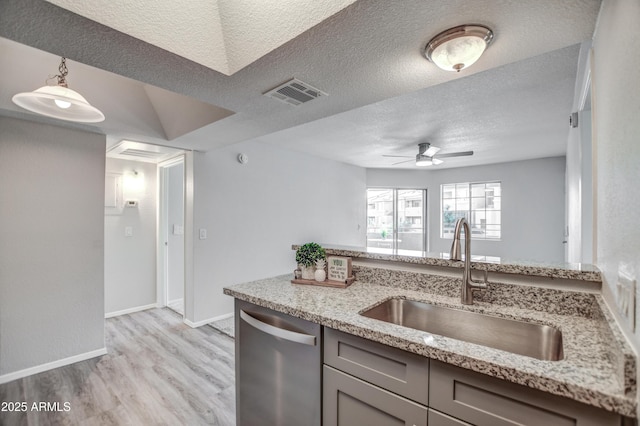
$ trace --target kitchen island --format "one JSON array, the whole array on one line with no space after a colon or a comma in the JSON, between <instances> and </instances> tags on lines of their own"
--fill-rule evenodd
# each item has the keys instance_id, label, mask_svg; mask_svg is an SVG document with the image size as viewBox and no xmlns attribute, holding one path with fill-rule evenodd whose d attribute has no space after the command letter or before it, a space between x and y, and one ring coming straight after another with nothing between
<instances>
[{"instance_id":1,"label":"kitchen island","mask_svg":"<svg viewBox=\"0 0 640 426\"><path fill-rule=\"evenodd\" d=\"M416 271L390 268L386 265L358 265L354 258L355 283L345 289L340 289L291 284L292 275L285 275L224 288L227 295L333 329L447 364L569 399L627 417L636 417L636 367L635 356L611 316L601 296L592 290L582 291L535 286L490 283L490 289L471 306L461 305L459 295L459 278ZM465 310L556 327L562 332L564 357L558 361L544 361L361 316L362 312L392 298L408 299L445 307ZM562 279L596 281L599 277L597 270L580 271L563 268L549 271L536 267L542 276L552 279L559 273ZM506 272L493 265L495 273Z\"/></svg>"}]
</instances>

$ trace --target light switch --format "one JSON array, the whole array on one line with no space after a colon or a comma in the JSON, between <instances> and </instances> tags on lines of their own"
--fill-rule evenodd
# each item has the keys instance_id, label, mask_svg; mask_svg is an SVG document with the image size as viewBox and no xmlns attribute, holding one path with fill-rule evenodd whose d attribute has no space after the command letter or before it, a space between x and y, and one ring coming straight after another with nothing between
<instances>
[{"instance_id":1,"label":"light switch","mask_svg":"<svg viewBox=\"0 0 640 426\"><path fill-rule=\"evenodd\" d=\"M127 226L126 228L125 226L125 237L132 237L133 235L133 228L131 226Z\"/></svg>"},{"instance_id":2,"label":"light switch","mask_svg":"<svg viewBox=\"0 0 640 426\"><path fill-rule=\"evenodd\" d=\"M207 230L204 228L200 228L199 231L199 239L201 240L205 240L207 237Z\"/></svg>"}]
</instances>

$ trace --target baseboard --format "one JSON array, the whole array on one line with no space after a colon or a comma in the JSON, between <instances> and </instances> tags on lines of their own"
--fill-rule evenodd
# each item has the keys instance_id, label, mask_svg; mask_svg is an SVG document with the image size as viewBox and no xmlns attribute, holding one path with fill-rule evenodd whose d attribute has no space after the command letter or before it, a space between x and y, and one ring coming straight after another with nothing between
<instances>
[{"instance_id":1,"label":"baseboard","mask_svg":"<svg viewBox=\"0 0 640 426\"><path fill-rule=\"evenodd\" d=\"M107 318L111 318L117 316L133 313L149 309L156 308L159 306L155 303L147 305L141 306L140 306L123 310L107 313L105 315L105 319Z\"/></svg>"},{"instance_id":2,"label":"baseboard","mask_svg":"<svg viewBox=\"0 0 640 426\"><path fill-rule=\"evenodd\" d=\"M48 363L43 364L0 376L0 384L6 383L46 371L83 361L107 354L107 350L104 346L103 348L66 358Z\"/></svg>"},{"instance_id":3,"label":"baseboard","mask_svg":"<svg viewBox=\"0 0 640 426\"><path fill-rule=\"evenodd\" d=\"M193 322L185 318L183 321L184 323L193 328L196 328L217 321L229 318L233 316L234 314L232 311L231 313L225 314L208 319L196 322Z\"/></svg>"}]
</instances>

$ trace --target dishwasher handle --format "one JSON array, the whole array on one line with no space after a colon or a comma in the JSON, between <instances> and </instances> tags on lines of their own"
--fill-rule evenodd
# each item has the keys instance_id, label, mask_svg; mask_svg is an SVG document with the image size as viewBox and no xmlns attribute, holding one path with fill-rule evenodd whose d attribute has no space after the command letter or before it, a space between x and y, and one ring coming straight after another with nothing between
<instances>
[{"instance_id":1,"label":"dishwasher handle","mask_svg":"<svg viewBox=\"0 0 640 426\"><path fill-rule=\"evenodd\" d=\"M243 310L240 310L240 318L248 324L261 331L270 335L294 342L312 346L316 346L316 336L295 332L277 327L266 323L255 318Z\"/></svg>"}]
</instances>

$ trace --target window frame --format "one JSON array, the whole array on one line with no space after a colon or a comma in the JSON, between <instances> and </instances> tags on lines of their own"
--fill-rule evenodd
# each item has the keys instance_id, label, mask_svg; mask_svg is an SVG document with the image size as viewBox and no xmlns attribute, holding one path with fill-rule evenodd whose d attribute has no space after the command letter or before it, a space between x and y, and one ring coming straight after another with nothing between
<instances>
[{"instance_id":1,"label":"window frame","mask_svg":"<svg viewBox=\"0 0 640 426\"><path fill-rule=\"evenodd\" d=\"M474 217L474 212L484 212L485 218L488 211L498 211L500 214L500 224L488 224L491 226L499 226L499 237L487 237L485 232L482 237L480 237L471 232L471 238L480 241L501 241L503 237L502 220L503 209L502 202L502 181L498 180L490 180L486 181L462 182L446 183L440 184L440 239L452 239L454 235L445 235L444 216L445 212L444 208L445 200L451 200L468 199L468 208L463 216L456 214L456 221L460 217L466 217L472 230L476 224L471 222L470 217ZM500 191L499 195L492 194L491 202L495 202L496 197L500 199L500 209L487 210L486 203L484 209L473 209L473 199L481 197L473 197L473 193L472 189L473 185L479 185L481 184L485 185L485 192L487 184L498 184ZM444 190L445 186L452 186L456 187L460 185L467 185L467 197L458 197L456 192L452 198L444 198ZM454 210L457 213L460 210ZM486 231L486 222L484 225ZM487 196L485 194L485 202Z\"/></svg>"},{"instance_id":2,"label":"window frame","mask_svg":"<svg viewBox=\"0 0 640 426\"><path fill-rule=\"evenodd\" d=\"M392 191L392 199L391 201L393 210L392 215L392 236L391 240L392 244L391 248L394 252L398 250L405 250L420 251L424 252L428 251L428 225L427 214L428 192L427 188L405 188L383 187L367 187L366 206L365 212L367 219L367 227L364 234L368 234L369 226L369 190ZM421 242L422 246L422 250L404 249L398 248L398 235L400 226L399 222L398 205L398 193L402 191L419 191L421 194L421 201L422 205L419 207L422 217L422 222L420 225L422 229ZM369 245L368 238L366 236L365 247L370 248L377 248ZM380 210L375 208L371 210Z\"/></svg>"}]
</instances>

